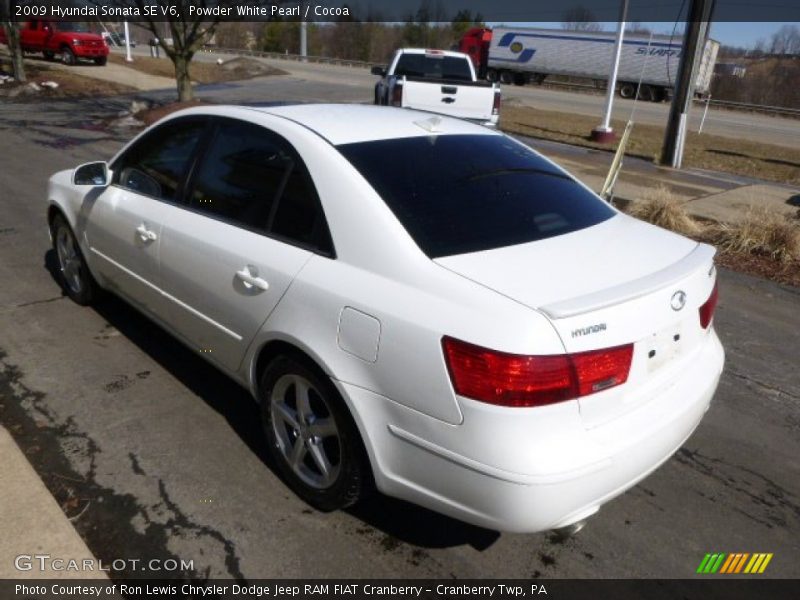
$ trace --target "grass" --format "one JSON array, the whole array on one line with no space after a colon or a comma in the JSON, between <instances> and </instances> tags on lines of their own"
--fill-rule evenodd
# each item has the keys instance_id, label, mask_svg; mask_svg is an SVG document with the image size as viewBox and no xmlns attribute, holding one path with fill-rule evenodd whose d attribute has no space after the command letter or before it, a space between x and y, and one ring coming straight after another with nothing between
<instances>
[{"instance_id":1,"label":"grass","mask_svg":"<svg viewBox=\"0 0 800 600\"><path fill-rule=\"evenodd\" d=\"M632 203L627 210L630 215L664 228L669 229L690 237L699 235L702 231L702 227L698 222L688 215L683 206L683 201L666 187L662 185L648 191L642 201Z\"/></svg>"},{"instance_id":2,"label":"grass","mask_svg":"<svg viewBox=\"0 0 800 600\"><path fill-rule=\"evenodd\" d=\"M761 209L751 209L742 221L711 226L708 230L708 238L724 252L739 254L747 254L766 257L781 263L789 263L800 259L800 221L793 219L787 219L781 215Z\"/></svg>"},{"instance_id":3,"label":"grass","mask_svg":"<svg viewBox=\"0 0 800 600\"><path fill-rule=\"evenodd\" d=\"M33 82L39 84L46 81L52 81L58 83L58 89L45 89L35 94L17 96L18 99L72 98L108 96L131 93L137 91L133 87L121 84L104 81L80 75L70 71L50 68L45 63L37 64L26 61L26 67L26 85ZM7 83L0 87L0 95L6 95L19 85L15 83Z\"/></svg>"},{"instance_id":4,"label":"grass","mask_svg":"<svg viewBox=\"0 0 800 600\"><path fill-rule=\"evenodd\" d=\"M690 130L687 134L683 164L688 167L720 171L791 184L800 184L800 151L780 146L751 141L697 133ZM501 111L500 126L504 131L581 146L607 150L615 148L589 141L588 134L597 124L597 118L554 111L546 111L533 108L505 105ZM665 128L651 125L635 124L626 154L658 163ZM616 131L623 131L625 126L623 121L616 120L611 124Z\"/></svg>"},{"instance_id":5,"label":"grass","mask_svg":"<svg viewBox=\"0 0 800 600\"><path fill-rule=\"evenodd\" d=\"M229 60L221 65L214 62L208 62L192 61L189 68L192 81L199 84L218 83L248 79L255 77L262 76L286 74L286 72L252 59L244 58ZM124 56L113 53L109 55L109 62L129 67L147 74L175 79L175 73L173 63L167 58L157 58L136 56L131 64L126 62Z\"/></svg>"}]
</instances>

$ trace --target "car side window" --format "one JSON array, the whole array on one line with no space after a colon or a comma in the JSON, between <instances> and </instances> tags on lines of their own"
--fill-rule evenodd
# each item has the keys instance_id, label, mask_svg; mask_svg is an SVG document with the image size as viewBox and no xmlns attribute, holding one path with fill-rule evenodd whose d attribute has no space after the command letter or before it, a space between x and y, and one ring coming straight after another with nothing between
<instances>
[{"instance_id":1,"label":"car side window","mask_svg":"<svg viewBox=\"0 0 800 600\"><path fill-rule=\"evenodd\" d=\"M224 121L220 125L201 163L192 186L191 206L199 211L262 232L267 231L273 205L284 186L293 163L292 157L277 137L271 135L261 127L242 122Z\"/></svg>"},{"instance_id":2,"label":"car side window","mask_svg":"<svg viewBox=\"0 0 800 600\"><path fill-rule=\"evenodd\" d=\"M134 192L169 201L177 201L180 187L206 126L205 119L181 119L176 121L167 123L153 131L140 140L112 165L114 176L114 183Z\"/></svg>"},{"instance_id":3,"label":"car side window","mask_svg":"<svg viewBox=\"0 0 800 600\"><path fill-rule=\"evenodd\" d=\"M326 255L333 255L332 243L320 202L312 181L304 164L292 146L282 137L254 124L224 119L220 125L197 171L191 193L191 205L196 210L250 229L266 233L291 243L314 250Z\"/></svg>"}]
</instances>

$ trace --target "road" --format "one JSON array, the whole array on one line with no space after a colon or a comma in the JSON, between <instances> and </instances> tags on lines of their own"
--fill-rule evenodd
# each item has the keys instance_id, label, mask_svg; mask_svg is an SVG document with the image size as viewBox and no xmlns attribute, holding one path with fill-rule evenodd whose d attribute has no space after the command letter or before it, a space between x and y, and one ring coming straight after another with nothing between
<instances>
[{"instance_id":1,"label":"road","mask_svg":"<svg viewBox=\"0 0 800 600\"><path fill-rule=\"evenodd\" d=\"M0 421L12 434L94 553L101 559L177 557L194 561L194 573L204 577L264 578L269 577L521 577L691 577L706 552L774 552L766 577L800 577L800 378L798 374L800 291L726 271L720 273L721 303L715 320L727 352L727 366L714 403L696 433L674 457L641 484L603 508L579 535L563 544L549 535L507 535L476 528L379 495L346 512L323 514L312 511L287 490L272 470L261 438L256 407L245 392L119 300L111 299L95 308L81 308L64 298L52 276L53 260L43 219L46 178L55 170L110 156L127 137L97 126L101 119L117 114L122 101L98 101L4 104L0 110L0 281L0 400ZM321 82L305 88L293 80L273 81L262 88L279 97L308 100L332 91ZM257 84L204 91L234 98L260 89Z\"/></svg>"}]
</instances>

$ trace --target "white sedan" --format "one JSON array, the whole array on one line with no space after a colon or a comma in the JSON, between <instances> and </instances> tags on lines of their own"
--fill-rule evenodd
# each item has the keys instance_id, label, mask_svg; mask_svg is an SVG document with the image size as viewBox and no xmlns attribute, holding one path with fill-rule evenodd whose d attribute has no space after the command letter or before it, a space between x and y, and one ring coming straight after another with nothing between
<instances>
[{"instance_id":1,"label":"white sedan","mask_svg":"<svg viewBox=\"0 0 800 600\"><path fill-rule=\"evenodd\" d=\"M552 162L511 137L458 120L403 109L348 105L301 105L258 109L227 106L195 108L178 112L143 132L108 163L92 163L53 175L48 188L48 221L66 294L81 305L91 303L102 288L120 295L249 390L260 403L270 451L287 484L312 506L329 511L352 504L371 487L471 523L497 530L527 532L577 527L601 506L651 473L683 444L707 411L723 367L724 353L712 324L717 295L712 248L621 214Z\"/></svg>"}]
</instances>

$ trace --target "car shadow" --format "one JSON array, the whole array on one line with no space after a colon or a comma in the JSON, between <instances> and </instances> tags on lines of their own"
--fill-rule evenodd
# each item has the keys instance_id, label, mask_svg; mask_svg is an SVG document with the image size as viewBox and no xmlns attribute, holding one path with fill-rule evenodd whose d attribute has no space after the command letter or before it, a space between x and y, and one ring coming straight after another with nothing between
<instances>
[{"instance_id":1,"label":"car shadow","mask_svg":"<svg viewBox=\"0 0 800 600\"><path fill-rule=\"evenodd\" d=\"M262 431L259 407L246 390L211 365L156 324L125 302L107 292L92 308L106 321L225 419L232 429L255 455L278 477L282 479L268 452ZM402 500L388 497L376 491L346 511L369 526L385 534L392 543L397 541L425 548L444 548L463 545L468 545L478 550L485 550L499 538L500 533L464 523ZM44 255L44 267L57 283L58 266L55 252L51 249Z\"/></svg>"}]
</instances>

